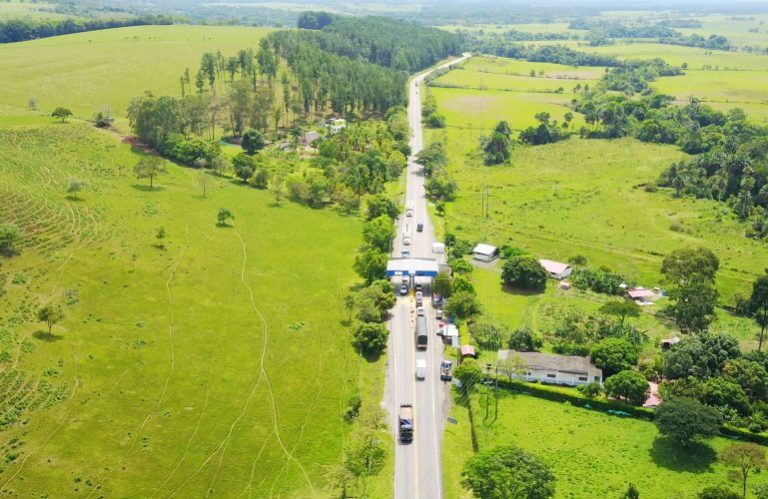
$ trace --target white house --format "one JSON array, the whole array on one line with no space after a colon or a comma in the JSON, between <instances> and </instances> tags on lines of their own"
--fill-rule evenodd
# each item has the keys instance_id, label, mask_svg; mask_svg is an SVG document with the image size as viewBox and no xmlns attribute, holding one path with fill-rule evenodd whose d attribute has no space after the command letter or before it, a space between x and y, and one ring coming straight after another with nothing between
<instances>
[{"instance_id":1,"label":"white house","mask_svg":"<svg viewBox=\"0 0 768 499\"><path fill-rule=\"evenodd\" d=\"M327 121L327 126L332 134L338 133L339 132L347 127L346 119L338 118L332 118Z\"/></svg>"},{"instance_id":2,"label":"white house","mask_svg":"<svg viewBox=\"0 0 768 499\"><path fill-rule=\"evenodd\" d=\"M567 264L549 260L544 259L540 259L539 262L542 267L546 270L550 277L558 280L563 279L567 277L571 274L573 270L571 266Z\"/></svg>"},{"instance_id":3,"label":"white house","mask_svg":"<svg viewBox=\"0 0 768 499\"><path fill-rule=\"evenodd\" d=\"M473 258L474 259L479 261L488 262L492 261L498 257L499 251L497 247L488 244L480 243L472 250Z\"/></svg>"},{"instance_id":4,"label":"white house","mask_svg":"<svg viewBox=\"0 0 768 499\"><path fill-rule=\"evenodd\" d=\"M512 350L500 350L497 357L500 361L517 356L522 360L523 371L512 376L527 381L537 381L543 383L575 386L595 382L602 383L602 370L594 365L588 357L556 355L538 352L520 352Z\"/></svg>"}]
</instances>

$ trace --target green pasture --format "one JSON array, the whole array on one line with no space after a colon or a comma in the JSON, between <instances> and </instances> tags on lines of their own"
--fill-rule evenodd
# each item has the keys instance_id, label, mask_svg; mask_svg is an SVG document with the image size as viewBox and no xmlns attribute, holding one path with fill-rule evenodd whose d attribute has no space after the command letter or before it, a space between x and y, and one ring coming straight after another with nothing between
<instances>
[{"instance_id":1,"label":"green pasture","mask_svg":"<svg viewBox=\"0 0 768 499\"><path fill-rule=\"evenodd\" d=\"M562 79L591 80L600 78L604 72L604 68L598 67L576 67L559 64L539 62L531 62L523 60L489 56L476 56L461 64L462 69L475 72L508 75L529 76L532 69L537 74L549 78Z\"/></svg>"},{"instance_id":2,"label":"green pasture","mask_svg":"<svg viewBox=\"0 0 768 499\"><path fill-rule=\"evenodd\" d=\"M44 2L35 3L21 2L14 0L0 3L0 21L19 18L44 19L58 20L72 18L77 18L74 16L54 12L57 4Z\"/></svg>"},{"instance_id":3,"label":"green pasture","mask_svg":"<svg viewBox=\"0 0 768 499\"><path fill-rule=\"evenodd\" d=\"M448 127L463 135L465 139L477 143L483 130L492 129L499 120L507 120L513 129L518 130L537 124L534 115L540 112L549 112L552 118L562 122L564 114L571 111L569 107L571 95L567 94L522 92L512 92L497 90L478 91L470 89L434 88L429 91L438 98L440 112L446 116ZM583 118L578 114L574 114L573 126L577 128L583 124Z\"/></svg>"},{"instance_id":4,"label":"green pasture","mask_svg":"<svg viewBox=\"0 0 768 499\"><path fill-rule=\"evenodd\" d=\"M0 106L25 109L30 98L36 98L40 111L49 112L58 106L68 107L78 116L88 118L95 112L108 106L116 117L124 117L130 99L149 90L158 95L180 95L179 78L187 66L194 75L203 52L220 50L227 57L240 49L257 48L257 43L269 30L265 28L246 27L173 25L130 27L81 33L0 46Z\"/></svg>"},{"instance_id":5,"label":"green pasture","mask_svg":"<svg viewBox=\"0 0 768 499\"><path fill-rule=\"evenodd\" d=\"M63 497L200 497L205 495L260 497L311 497L324 495L328 466L339 463L352 426L342 421L349 397L359 392L367 408L377 407L381 399L383 360L370 364L355 354L344 319L344 291L357 280L351 268L360 239L361 221L283 201L278 207L270 193L242 186L239 182L168 164L169 174L156 179L154 190L131 173L141 155L113 135L78 123L58 124L0 129L0 220L15 222L22 230L21 254L3 263L7 293L0 298L0 394L5 405L20 388L12 383L21 376L41 393L50 386L59 391L30 407L12 398L21 412L17 423L5 424L0 440L0 489L8 495ZM66 316L51 334L33 317L40 303L63 302ZM368 487L374 497L392 496L390 469ZM235 212L232 226L218 227L215 216L222 206ZM70 179L84 180L88 186L76 198L66 194ZM160 226L168 232L163 240L155 237Z\"/></svg>"},{"instance_id":6,"label":"green pasture","mask_svg":"<svg viewBox=\"0 0 768 499\"><path fill-rule=\"evenodd\" d=\"M768 29L765 24L768 19L768 15L762 14L750 14L748 15L716 15L696 16L696 19L702 23L702 28L676 28L676 30L684 34L697 34L705 37L714 34L725 36L733 45L740 47L748 45L764 47L768 45Z\"/></svg>"},{"instance_id":7,"label":"green pasture","mask_svg":"<svg viewBox=\"0 0 768 499\"><path fill-rule=\"evenodd\" d=\"M455 69L441 78L435 83L442 86L468 88L479 90L498 90L518 92L554 93L558 91L570 94L576 84L581 84L585 80L571 79L559 79L555 77L537 77L497 74L499 73L488 73ZM587 80L588 84L596 82L596 80Z\"/></svg>"},{"instance_id":8,"label":"green pasture","mask_svg":"<svg viewBox=\"0 0 768 499\"><path fill-rule=\"evenodd\" d=\"M730 52L672 45L664 45L656 43L619 43L613 45L598 47L582 47L583 51L606 54L627 59L647 59L659 57L674 65L688 64L689 69L701 69L709 67L716 70L739 71L761 71L768 70L768 56L743 52Z\"/></svg>"},{"instance_id":9,"label":"green pasture","mask_svg":"<svg viewBox=\"0 0 768 499\"><path fill-rule=\"evenodd\" d=\"M436 132L446 141L450 169L459 184L459 197L447 207L449 230L469 240L483 240L495 245L510 244L527 250L538 257L561 261L578 254L586 255L591 266L605 265L637 280L647 287L658 285L660 278L659 269L663 256L680 246L703 245L710 248L722 259L718 282L723 299L728 301L734 293L748 293L755 277L761 273L768 258L768 246L744 237L744 225L735 220L730 211L713 201L689 198L673 198L669 192L647 192L643 186L654 181L669 164L684 157L676 147L645 144L630 138L611 141L573 138L556 144L534 147L519 146L514 150L510 166L484 167L479 152L479 131L449 128L444 132ZM480 211L482 187L488 185L490 216L484 220ZM476 113L463 119L479 119ZM437 93L441 109L446 107ZM495 122L487 119L486 126L491 127Z\"/></svg>"},{"instance_id":10,"label":"green pasture","mask_svg":"<svg viewBox=\"0 0 768 499\"><path fill-rule=\"evenodd\" d=\"M733 442L719 437L679 451L659 435L653 423L641 420L620 417L541 399L528 395L500 390L498 418L494 420L495 408L492 392L490 397L489 418L485 419L486 394L483 386L472 398L472 407L479 451L511 443L537 455L549 465L556 478L556 498L621 497L630 482L636 485L642 497L660 498L693 497L699 490L711 485L723 485L740 492L739 484L729 480L728 471L717 459L717 453ZM467 459L472 456L472 449L467 408L456 405L452 414L458 421L458 425L448 425L442 454L443 458L446 498L454 499L471 497L460 485L460 474ZM761 475L751 475L748 482L750 486L766 481Z\"/></svg>"},{"instance_id":11,"label":"green pasture","mask_svg":"<svg viewBox=\"0 0 768 499\"><path fill-rule=\"evenodd\" d=\"M473 269L471 279L482 305L482 321L497 325L510 332L525 325L546 338L555 328L562 313L570 310L596 315L600 306L607 302L618 298L572 288L568 290L559 289L555 280L550 281L544 293L524 293L505 290L501 284L501 267L504 262L499 262L490 268L482 267ZM680 334L674 323L658 314L668 302L661 298L656 305L643 307L641 316L636 319L629 319L629 322L648 335L649 341L644 345L642 356L650 358L658 352L656 347L660 339L673 337ZM756 349L759 328L753 321L734 316L724 310L717 310L717 319L712 326L713 332L727 332L739 340L742 350L747 351ZM496 352L483 352L484 356L494 356ZM663 284L655 281L645 284L649 286ZM545 350L550 346L545 343Z\"/></svg>"}]
</instances>

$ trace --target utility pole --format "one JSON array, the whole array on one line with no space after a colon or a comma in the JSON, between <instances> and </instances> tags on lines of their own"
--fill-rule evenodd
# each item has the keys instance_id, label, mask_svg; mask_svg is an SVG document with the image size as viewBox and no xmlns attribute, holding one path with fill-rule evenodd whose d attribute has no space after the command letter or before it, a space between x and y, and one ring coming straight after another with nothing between
<instances>
[{"instance_id":1,"label":"utility pole","mask_svg":"<svg viewBox=\"0 0 768 499\"><path fill-rule=\"evenodd\" d=\"M486 404L485 419L483 420L487 420L489 416L489 384L490 370L492 366L490 363L486 363L486 378L485 382L486 388Z\"/></svg>"}]
</instances>

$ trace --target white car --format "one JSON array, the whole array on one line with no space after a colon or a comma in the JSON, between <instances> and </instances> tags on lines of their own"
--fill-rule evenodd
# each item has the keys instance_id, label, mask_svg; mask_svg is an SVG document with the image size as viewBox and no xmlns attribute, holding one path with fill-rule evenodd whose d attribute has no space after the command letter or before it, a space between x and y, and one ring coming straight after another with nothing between
<instances>
[{"instance_id":1,"label":"white car","mask_svg":"<svg viewBox=\"0 0 768 499\"><path fill-rule=\"evenodd\" d=\"M408 246L411 244L411 240L410 237L404 237L403 240L403 245Z\"/></svg>"},{"instance_id":2,"label":"white car","mask_svg":"<svg viewBox=\"0 0 768 499\"><path fill-rule=\"evenodd\" d=\"M424 380L426 376L427 367L427 363L425 359L416 359L416 368L415 375L417 380Z\"/></svg>"},{"instance_id":3,"label":"white car","mask_svg":"<svg viewBox=\"0 0 768 499\"><path fill-rule=\"evenodd\" d=\"M436 319L443 319L443 310L441 309L436 309L435 315L436 317Z\"/></svg>"},{"instance_id":4,"label":"white car","mask_svg":"<svg viewBox=\"0 0 768 499\"><path fill-rule=\"evenodd\" d=\"M419 316L423 316L425 315L425 311L423 306L417 308L417 315Z\"/></svg>"}]
</instances>

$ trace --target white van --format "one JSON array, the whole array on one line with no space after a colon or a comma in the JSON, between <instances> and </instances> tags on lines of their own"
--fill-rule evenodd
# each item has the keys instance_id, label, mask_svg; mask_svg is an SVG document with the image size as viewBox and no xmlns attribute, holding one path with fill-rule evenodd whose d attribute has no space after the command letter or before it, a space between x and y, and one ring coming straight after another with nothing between
<instances>
[{"instance_id":1,"label":"white van","mask_svg":"<svg viewBox=\"0 0 768 499\"><path fill-rule=\"evenodd\" d=\"M425 359L416 359L416 370L415 375L417 380L424 380L426 376L427 367L427 363Z\"/></svg>"}]
</instances>

